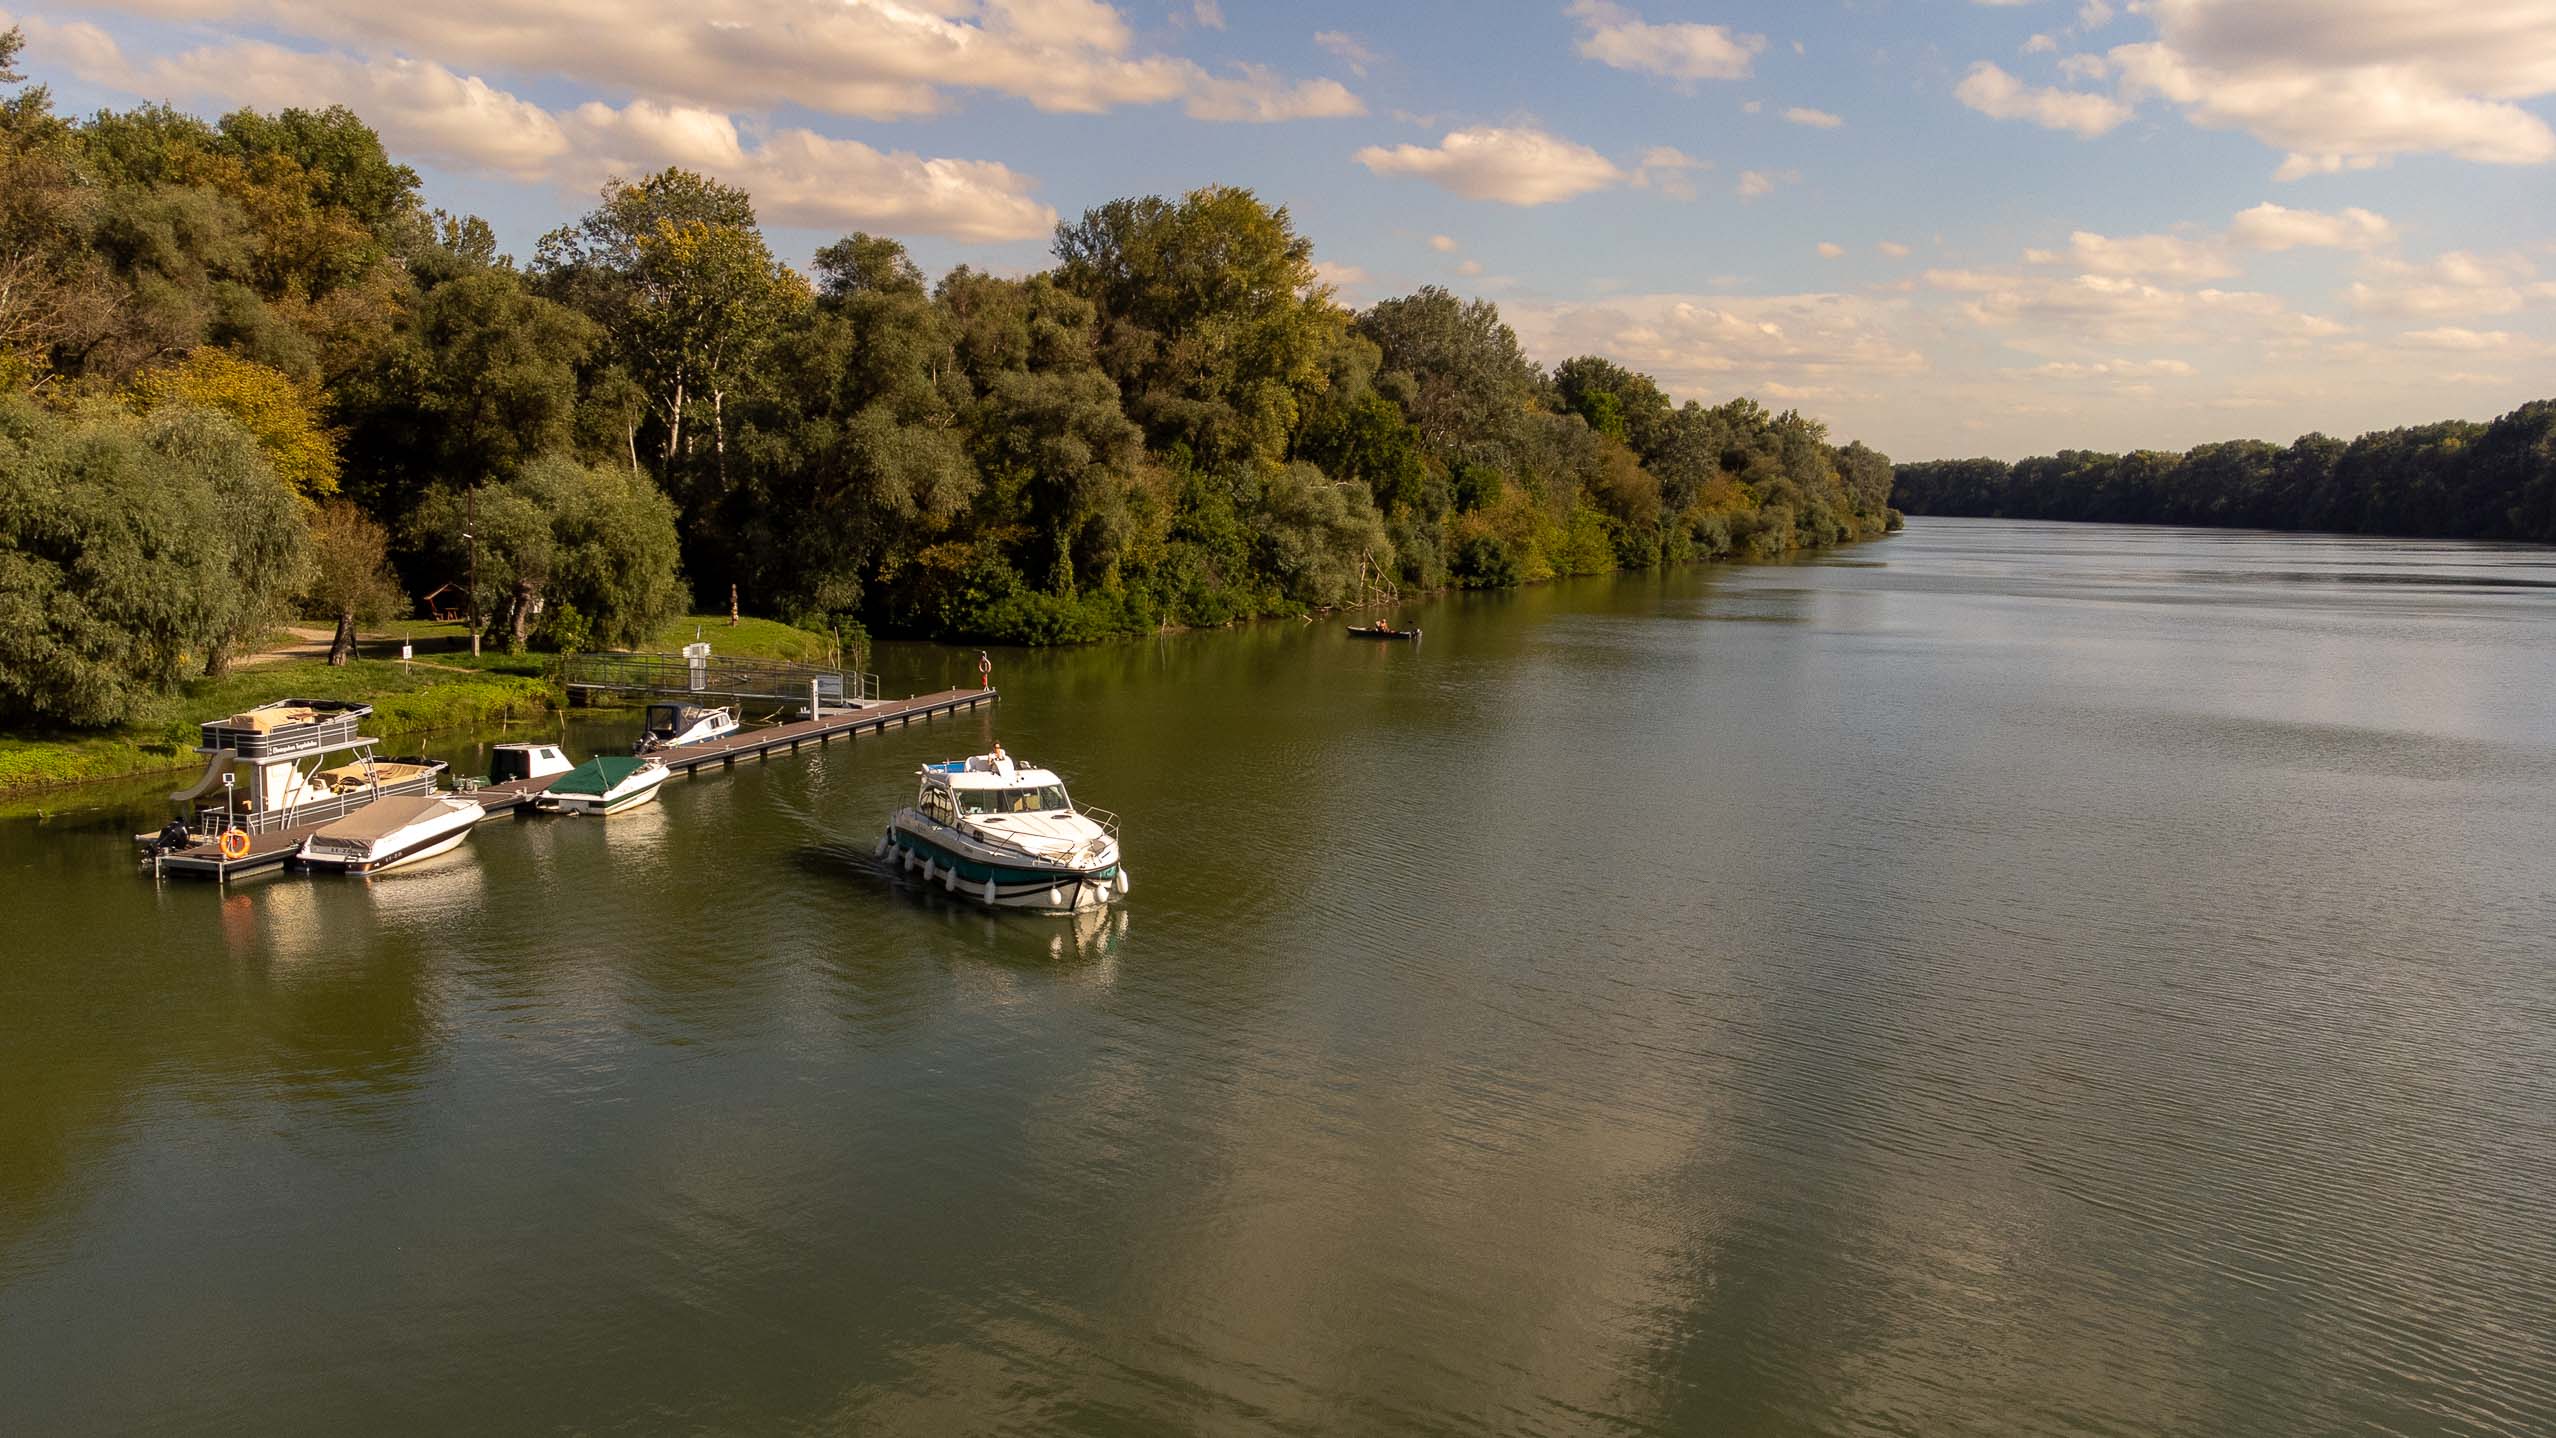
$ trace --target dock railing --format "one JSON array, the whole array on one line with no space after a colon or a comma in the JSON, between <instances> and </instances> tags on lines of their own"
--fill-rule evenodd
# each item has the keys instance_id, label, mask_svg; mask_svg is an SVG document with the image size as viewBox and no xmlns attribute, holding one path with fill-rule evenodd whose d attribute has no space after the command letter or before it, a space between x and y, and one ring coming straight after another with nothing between
<instances>
[{"instance_id":1,"label":"dock railing","mask_svg":"<svg viewBox=\"0 0 2556 1438\"><path fill-rule=\"evenodd\" d=\"M878 674L782 661L707 655L700 656L608 653L572 656L562 668L565 687L586 692L752 699L780 703L817 703L852 708L882 701L882 688Z\"/></svg>"}]
</instances>

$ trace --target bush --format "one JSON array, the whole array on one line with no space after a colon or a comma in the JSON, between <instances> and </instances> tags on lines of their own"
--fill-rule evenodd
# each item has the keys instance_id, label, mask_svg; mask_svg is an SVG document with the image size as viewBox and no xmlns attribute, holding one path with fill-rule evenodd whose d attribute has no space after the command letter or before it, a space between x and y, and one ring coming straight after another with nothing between
<instances>
[{"instance_id":1,"label":"bush","mask_svg":"<svg viewBox=\"0 0 2556 1438\"><path fill-rule=\"evenodd\" d=\"M1495 589L1516 587L1523 582L1522 567L1507 541L1493 534L1476 533L1461 540L1457 546L1451 570L1458 583L1466 587Z\"/></svg>"}]
</instances>

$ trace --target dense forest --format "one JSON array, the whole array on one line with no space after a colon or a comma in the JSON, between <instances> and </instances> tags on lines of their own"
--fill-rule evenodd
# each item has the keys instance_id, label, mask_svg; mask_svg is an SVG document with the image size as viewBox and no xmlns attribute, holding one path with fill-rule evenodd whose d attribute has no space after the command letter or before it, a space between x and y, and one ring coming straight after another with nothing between
<instances>
[{"instance_id":1,"label":"dense forest","mask_svg":"<svg viewBox=\"0 0 2556 1438\"><path fill-rule=\"evenodd\" d=\"M2486 424L2459 420L2366 434L2348 443L2320 434L2305 435L2286 447L2259 441L2228 441L2181 452L2140 451L2119 455L2075 450L2013 462L1979 459L1902 464L1897 467L1891 503L1911 514L2225 526L2556 543L2556 401L2537 401Z\"/></svg>"},{"instance_id":2,"label":"dense forest","mask_svg":"<svg viewBox=\"0 0 2556 1438\"><path fill-rule=\"evenodd\" d=\"M197 667L214 674L287 613L336 617L344 649L361 621L415 613L415 596L472 577L474 623L508 646L561 649L637 642L697 597L826 629L1043 644L1333 607L1451 585L1494 586L1725 555L1762 556L1857 539L1889 526L1887 458L1749 401L1674 404L1650 378L1593 355L1539 368L1490 304L1430 288L1356 312L1337 303L1287 212L1235 187L1109 202L1058 228L1053 269L1017 279L961 267L931 281L894 239L856 233L818 249L805 273L774 256L747 193L680 169L604 186L598 205L515 262L481 219L428 208L417 177L349 110L236 112L211 122L160 105L67 119L25 75L14 31L0 42L0 716L101 724Z\"/></svg>"}]
</instances>

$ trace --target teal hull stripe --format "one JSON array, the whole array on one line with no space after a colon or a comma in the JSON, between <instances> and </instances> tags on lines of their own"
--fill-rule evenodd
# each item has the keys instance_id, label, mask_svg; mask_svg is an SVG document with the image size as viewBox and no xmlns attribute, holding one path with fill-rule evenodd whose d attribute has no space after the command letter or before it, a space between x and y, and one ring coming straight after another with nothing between
<instances>
[{"instance_id":1,"label":"teal hull stripe","mask_svg":"<svg viewBox=\"0 0 2556 1438\"><path fill-rule=\"evenodd\" d=\"M1049 885L1085 879L1107 879L1115 876L1116 864L1090 871L1036 870L991 866L954 853L901 829L894 831L893 840L895 844L933 862L938 869L956 871L963 880L980 884L990 877L1000 885Z\"/></svg>"}]
</instances>

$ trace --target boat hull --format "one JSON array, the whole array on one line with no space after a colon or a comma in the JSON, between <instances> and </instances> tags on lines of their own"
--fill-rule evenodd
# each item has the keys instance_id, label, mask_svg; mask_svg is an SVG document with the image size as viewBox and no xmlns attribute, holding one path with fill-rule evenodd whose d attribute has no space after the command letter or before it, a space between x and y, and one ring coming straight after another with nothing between
<instances>
[{"instance_id":1,"label":"boat hull","mask_svg":"<svg viewBox=\"0 0 2556 1438\"><path fill-rule=\"evenodd\" d=\"M988 907L1049 912L1067 912L1104 906L1128 891L1128 876L1114 849L1104 863L1086 866L1041 863L1024 854L990 849L908 810L895 816L881 841L880 856L926 883L939 885L948 893Z\"/></svg>"},{"instance_id":2,"label":"boat hull","mask_svg":"<svg viewBox=\"0 0 2556 1438\"><path fill-rule=\"evenodd\" d=\"M400 835L365 854L315 848L315 841L305 841L293 856L296 866L311 873L331 872L362 876L376 875L442 855L460 847L480 818L480 813L455 811L449 820L432 826L418 825L419 832Z\"/></svg>"},{"instance_id":3,"label":"boat hull","mask_svg":"<svg viewBox=\"0 0 2556 1438\"><path fill-rule=\"evenodd\" d=\"M623 813L654 801L664 781L662 775L633 790L626 790L599 795L544 793L536 800L536 807L552 812L601 816Z\"/></svg>"}]
</instances>

